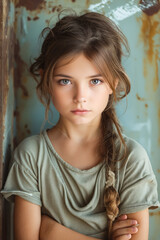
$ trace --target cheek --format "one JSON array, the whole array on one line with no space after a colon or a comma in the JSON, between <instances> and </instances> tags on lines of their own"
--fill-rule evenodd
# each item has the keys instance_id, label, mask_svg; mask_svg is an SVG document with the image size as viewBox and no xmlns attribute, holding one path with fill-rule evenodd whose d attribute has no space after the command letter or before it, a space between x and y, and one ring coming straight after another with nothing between
<instances>
[{"instance_id":1,"label":"cheek","mask_svg":"<svg viewBox=\"0 0 160 240\"><path fill-rule=\"evenodd\" d=\"M68 101L69 100L67 95L63 92L59 91L53 91L52 94L52 102L53 104L56 108L61 107L65 107Z\"/></svg>"}]
</instances>

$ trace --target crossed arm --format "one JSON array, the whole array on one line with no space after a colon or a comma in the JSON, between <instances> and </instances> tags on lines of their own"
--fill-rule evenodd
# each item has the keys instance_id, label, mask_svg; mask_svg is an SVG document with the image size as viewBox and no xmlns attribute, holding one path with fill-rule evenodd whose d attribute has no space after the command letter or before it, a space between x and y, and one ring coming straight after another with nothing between
<instances>
[{"instance_id":1,"label":"crossed arm","mask_svg":"<svg viewBox=\"0 0 160 240\"><path fill-rule=\"evenodd\" d=\"M14 219L14 228L15 240L96 240L95 238L86 236L65 227L49 218L45 216L41 217L41 211L40 206L31 203L25 200L20 197L16 196L15 198ZM121 240L130 239L126 236L130 233L132 234L132 240L148 240L149 218L148 209L135 213L127 215L128 220L124 220L120 218L118 220L113 227L113 240ZM133 225L131 219L136 219L139 224L138 232L134 233L134 228L129 226Z\"/></svg>"}]
</instances>

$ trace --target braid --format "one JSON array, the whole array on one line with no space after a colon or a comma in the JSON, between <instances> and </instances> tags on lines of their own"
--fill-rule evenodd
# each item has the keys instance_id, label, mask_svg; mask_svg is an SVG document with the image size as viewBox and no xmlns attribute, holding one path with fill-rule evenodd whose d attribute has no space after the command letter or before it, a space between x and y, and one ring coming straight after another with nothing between
<instances>
[{"instance_id":1,"label":"braid","mask_svg":"<svg viewBox=\"0 0 160 240\"><path fill-rule=\"evenodd\" d=\"M118 122L114 107L110 106L109 109L105 110L102 114L102 139L102 148L101 150L103 154L103 156L106 160L106 184L104 194L104 205L106 209L107 219L107 233L108 235L106 239L111 240L111 236L112 224L119 212L118 205L119 207L120 201L119 195L115 188L115 178L116 164L117 158L119 155L122 145L124 146L124 153L120 160L124 158L126 154L126 148L124 140L121 133L121 127ZM120 141L120 147L117 143L118 138ZM110 105L110 101L109 104Z\"/></svg>"}]
</instances>

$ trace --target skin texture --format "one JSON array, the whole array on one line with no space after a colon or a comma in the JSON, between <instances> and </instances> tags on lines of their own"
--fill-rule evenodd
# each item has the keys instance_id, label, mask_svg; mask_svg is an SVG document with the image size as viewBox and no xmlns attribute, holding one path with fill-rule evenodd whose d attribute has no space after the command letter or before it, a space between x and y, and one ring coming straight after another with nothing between
<instances>
[{"instance_id":1,"label":"skin texture","mask_svg":"<svg viewBox=\"0 0 160 240\"><path fill-rule=\"evenodd\" d=\"M40 206L31 203L25 200L20 197L16 196L15 199L14 223L15 236L15 240L73 240L94 240L96 239L78 233L71 230L61 225L54 221L50 218L46 216L41 216L40 210ZM132 234L132 240L148 240L148 209L144 210L136 213L121 216L116 221L113 226L113 231L114 235L112 240L123 240L130 239L130 234ZM139 223L138 231L133 231L136 229L133 223ZM137 221L133 219L139 219Z\"/></svg>"},{"instance_id":2,"label":"skin texture","mask_svg":"<svg viewBox=\"0 0 160 240\"><path fill-rule=\"evenodd\" d=\"M51 92L53 103L60 114L60 120L56 126L48 131L48 135L56 150L65 161L80 169L87 169L96 165L99 161L99 157L94 151L97 144L97 140L100 136L100 125L101 115L107 104L109 95L113 93L95 66L82 54L76 56L73 60L67 58L58 63L54 73ZM68 240L95 240L95 238L88 237L73 231L59 224L46 216L41 216L41 211L40 206L31 203L17 196L15 198L14 221L15 240ZM144 210L139 212L130 214L124 217L118 218L113 227L113 240L121 240L130 239L131 235L133 240L148 240L148 210ZM138 232L136 228L130 227L135 219L139 222ZM59 147L63 145L63 149ZM83 112L80 110L86 110Z\"/></svg>"},{"instance_id":3,"label":"skin texture","mask_svg":"<svg viewBox=\"0 0 160 240\"><path fill-rule=\"evenodd\" d=\"M52 100L55 107L60 114L61 118L63 118L63 125L64 123L68 124L69 123L76 126L84 124L87 126L89 124L96 124L95 126L99 125L101 114L105 108L108 102L109 95L112 94L112 91L101 75L97 69L83 54L79 54L71 60L70 57L60 61L56 66L53 79ZM77 109L84 109L89 111L86 113L72 112ZM94 75L96 77L90 77Z\"/></svg>"}]
</instances>

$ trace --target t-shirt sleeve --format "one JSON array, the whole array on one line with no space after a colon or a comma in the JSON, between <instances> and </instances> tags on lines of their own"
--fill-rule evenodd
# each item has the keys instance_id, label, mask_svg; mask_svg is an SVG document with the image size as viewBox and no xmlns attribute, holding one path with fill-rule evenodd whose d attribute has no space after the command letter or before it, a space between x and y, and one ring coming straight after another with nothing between
<instances>
[{"instance_id":1,"label":"t-shirt sleeve","mask_svg":"<svg viewBox=\"0 0 160 240\"><path fill-rule=\"evenodd\" d=\"M12 164L9 172L3 189L1 193L6 199L13 202L14 200L14 196L17 195L28 201L41 206L41 198L39 189L38 184L38 173L37 169L36 160L33 151L29 150L32 148L33 149L37 147L31 144L29 140L24 140L14 151Z\"/></svg>"},{"instance_id":2,"label":"t-shirt sleeve","mask_svg":"<svg viewBox=\"0 0 160 240\"><path fill-rule=\"evenodd\" d=\"M119 206L119 215L124 214L137 212L143 210L147 208L153 209L159 207L160 205L158 199L157 186L157 182L151 166L150 161L147 154L145 150L141 145L136 142L132 142L130 145L129 153L128 158L124 167L124 171L121 177L121 185L119 190L120 200L121 202Z\"/></svg>"}]
</instances>

